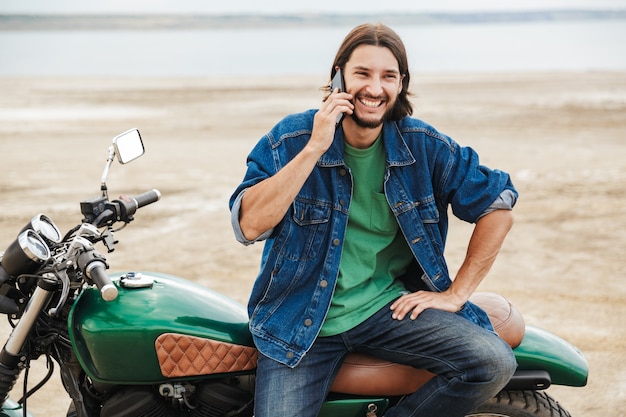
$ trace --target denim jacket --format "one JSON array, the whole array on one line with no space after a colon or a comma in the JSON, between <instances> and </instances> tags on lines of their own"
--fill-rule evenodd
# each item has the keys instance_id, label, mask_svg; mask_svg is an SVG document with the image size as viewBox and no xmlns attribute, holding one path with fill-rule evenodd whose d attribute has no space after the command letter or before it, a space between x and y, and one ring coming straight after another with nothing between
<instances>
[{"instance_id":1,"label":"denim jacket","mask_svg":"<svg viewBox=\"0 0 626 417\"><path fill-rule=\"evenodd\" d=\"M250 327L256 346L264 354L293 368L312 345L318 334L330 305L338 273L351 199L352 182L349 168L345 165L343 155L344 142L342 129L337 129L332 145L320 159L281 222L251 242L244 237L238 222L241 199L247 188L275 174L299 153L310 139L316 109L286 117L261 139L249 155L245 177L230 199L233 229L238 240L246 245L265 239L260 271L252 290L248 307ZM383 127L383 138L386 155L384 193L419 267L406 281L407 288L419 288L435 291L444 291L452 284L444 257L444 248L448 225L448 206L459 219L474 223L505 189L517 195L508 174L481 166L476 152L467 147L462 147L427 124L414 118L406 117L396 122L386 122ZM458 314L485 328L493 330L485 312L468 301Z\"/></svg>"}]
</instances>

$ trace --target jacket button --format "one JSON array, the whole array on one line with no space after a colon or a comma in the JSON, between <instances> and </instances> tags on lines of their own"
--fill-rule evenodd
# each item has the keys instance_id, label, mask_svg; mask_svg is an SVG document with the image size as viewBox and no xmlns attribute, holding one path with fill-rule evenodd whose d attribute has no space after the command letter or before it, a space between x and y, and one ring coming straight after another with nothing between
<instances>
[{"instance_id":1,"label":"jacket button","mask_svg":"<svg viewBox=\"0 0 626 417\"><path fill-rule=\"evenodd\" d=\"M312 325L312 323L313 323L311 319L307 319L304 321L304 325L308 327Z\"/></svg>"},{"instance_id":2,"label":"jacket button","mask_svg":"<svg viewBox=\"0 0 626 417\"><path fill-rule=\"evenodd\" d=\"M341 168L339 171L339 175L341 176L345 176L347 172L345 168Z\"/></svg>"},{"instance_id":3,"label":"jacket button","mask_svg":"<svg viewBox=\"0 0 626 417\"><path fill-rule=\"evenodd\" d=\"M340 243L340 239L336 238L337 239L333 239L332 243L334 246L338 246Z\"/></svg>"},{"instance_id":4,"label":"jacket button","mask_svg":"<svg viewBox=\"0 0 626 417\"><path fill-rule=\"evenodd\" d=\"M320 281L320 285L322 288L326 288L328 286L328 282L326 280L322 280Z\"/></svg>"},{"instance_id":5,"label":"jacket button","mask_svg":"<svg viewBox=\"0 0 626 417\"><path fill-rule=\"evenodd\" d=\"M294 357L294 353L292 352L287 352L286 355L287 358L290 359Z\"/></svg>"}]
</instances>

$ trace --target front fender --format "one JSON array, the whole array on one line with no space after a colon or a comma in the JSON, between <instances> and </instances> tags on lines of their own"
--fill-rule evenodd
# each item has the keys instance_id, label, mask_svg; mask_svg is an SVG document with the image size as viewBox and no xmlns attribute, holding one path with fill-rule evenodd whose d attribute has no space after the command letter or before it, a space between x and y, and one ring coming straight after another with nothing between
<instances>
[{"instance_id":1,"label":"front fender","mask_svg":"<svg viewBox=\"0 0 626 417\"><path fill-rule=\"evenodd\" d=\"M16 402L9 398L5 400L0 409L0 417L22 417L24 416L23 412L23 408ZM27 417L35 417L30 413L26 413Z\"/></svg>"},{"instance_id":2,"label":"front fender","mask_svg":"<svg viewBox=\"0 0 626 417\"><path fill-rule=\"evenodd\" d=\"M518 363L518 370L523 371L546 370L550 375L552 384L581 387L586 385L588 377L588 363L582 352L573 345L561 338L545 330L532 326L526 326L526 332L521 344L513 350Z\"/></svg>"}]
</instances>

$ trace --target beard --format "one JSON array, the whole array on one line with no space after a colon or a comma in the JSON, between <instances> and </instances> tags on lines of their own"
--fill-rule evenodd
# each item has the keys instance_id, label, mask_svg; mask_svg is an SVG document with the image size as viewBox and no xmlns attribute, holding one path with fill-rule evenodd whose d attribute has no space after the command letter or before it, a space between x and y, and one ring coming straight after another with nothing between
<instances>
[{"instance_id":1,"label":"beard","mask_svg":"<svg viewBox=\"0 0 626 417\"><path fill-rule=\"evenodd\" d=\"M367 120L360 117L359 116L356 111L350 116L354 121L356 125L362 128L374 129L379 127L385 122L391 119L391 117L394 111L395 101L392 106L388 107L386 111L381 118L377 119L371 119Z\"/></svg>"}]
</instances>

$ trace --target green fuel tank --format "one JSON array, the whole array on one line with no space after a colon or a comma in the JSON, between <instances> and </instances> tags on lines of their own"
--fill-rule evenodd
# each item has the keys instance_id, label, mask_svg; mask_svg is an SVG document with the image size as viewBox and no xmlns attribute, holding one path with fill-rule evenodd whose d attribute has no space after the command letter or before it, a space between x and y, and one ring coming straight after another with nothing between
<instances>
[{"instance_id":1,"label":"green fuel tank","mask_svg":"<svg viewBox=\"0 0 626 417\"><path fill-rule=\"evenodd\" d=\"M98 290L94 287L84 289L74 304L68 317L69 333L78 360L90 378L95 381L112 384L137 384L156 383L172 380L162 374L155 346L156 339L165 334L185 335L198 340L206 339L251 350L254 345L248 327L247 312L242 305L218 293L189 281L174 276L148 272L133 275L140 276L142 285L119 285L128 274L111 275L120 293L115 300L107 302L102 299Z\"/></svg>"}]
</instances>

